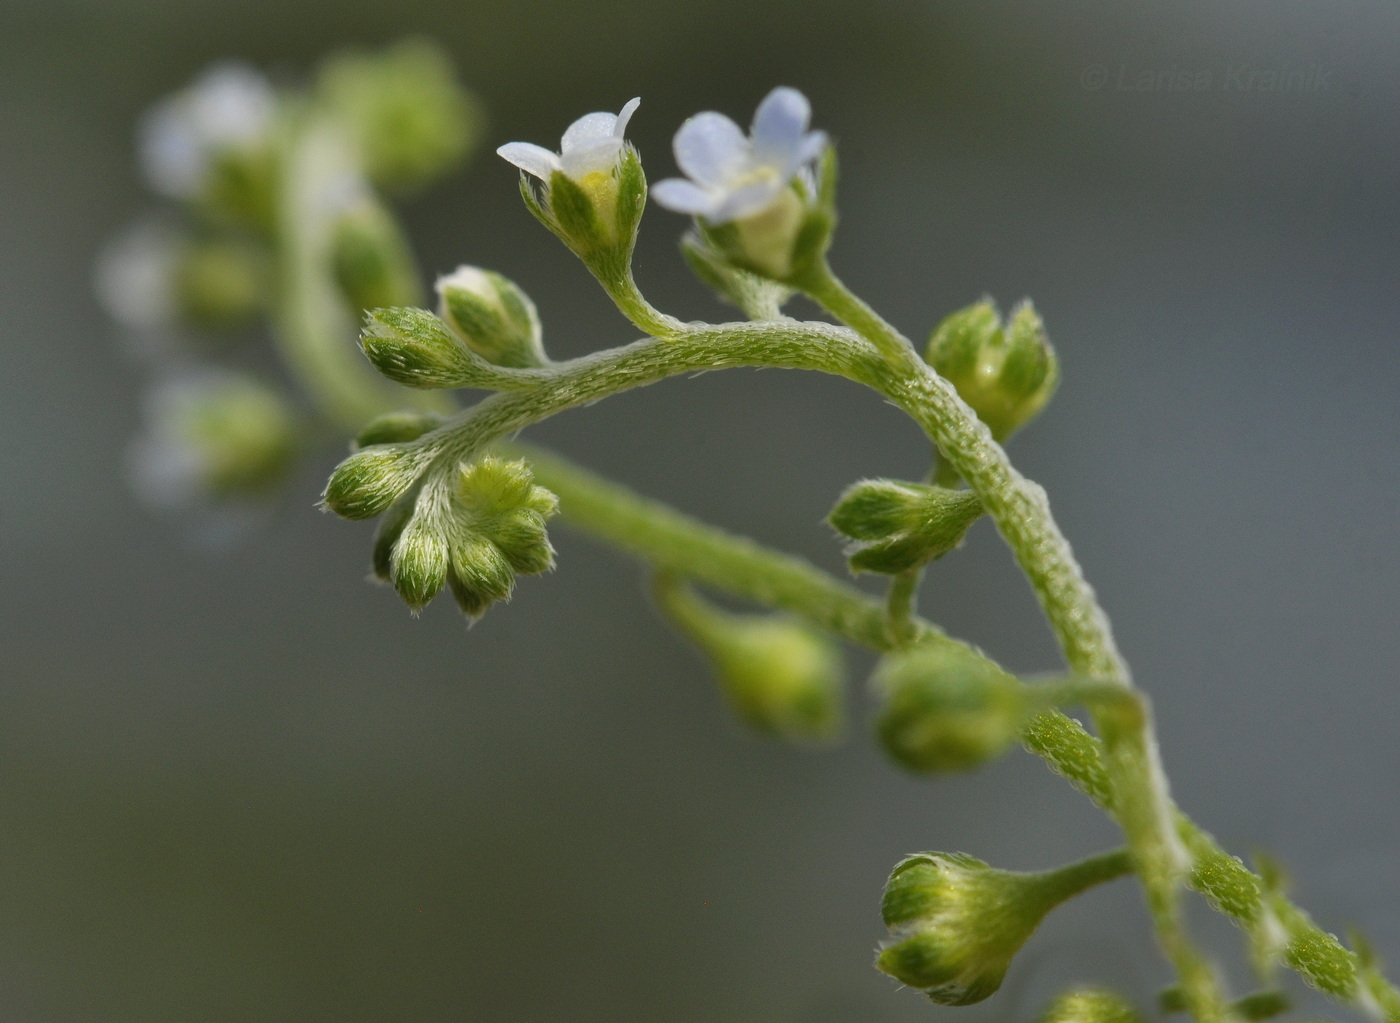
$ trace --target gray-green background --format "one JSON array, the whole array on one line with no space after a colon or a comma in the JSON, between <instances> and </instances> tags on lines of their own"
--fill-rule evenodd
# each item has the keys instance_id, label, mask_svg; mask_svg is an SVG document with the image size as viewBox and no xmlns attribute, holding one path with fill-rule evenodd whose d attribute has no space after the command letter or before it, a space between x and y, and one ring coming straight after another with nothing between
<instances>
[{"instance_id":1,"label":"gray-green background","mask_svg":"<svg viewBox=\"0 0 1400 1023\"><path fill-rule=\"evenodd\" d=\"M840 146L844 174L836 267L899 325L914 333L982 294L1037 300L1063 359L1061 394L1012 454L1048 491L1158 712L1166 762L1181 802L1235 851L1270 848L1292 867L1301 898L1331 930L1359 923L1400 963L1396 606L1400 602L1399 309L1400 10L1388 2L1069 3L553 3L7 0L0 12L0 1013L6 1021L794 1021L798 1023L1029 1020L1069 980L1119 983L1145 1005L1163 980L1134 890L1123 882L1059 911L1020 957L1000 995L975 1010L936 1009L871 970L882 880L901 853L959 848L1012 868L1044 867L1113 842L1111 828L1031 758L1019 753L971 777L915 781L887 767L865 738L864 658L852 659L854 728L837 751L775 749L730 724L701 665L648 612L637 566L559 527L559 572L533 581L469 632L445 605L413 621L391 594L363 583L369 530L317 514L312 505L336 450L319 451L270 520L223 554L205 551L129 497L121 471L144 380L90 295L91 258L107 236L151 205L135 175L130 126L143 107L217 57L240 56L294 76L333 46L423 32L442 40L492 111L489 147L514 138L550 143L574 116L644 97L632 131L654 180L673 172L668 138L686 114L715 107L743 120L774 83L802 87ZM919 475L927 454L915 429L875 398L837 380L737 371L672 382L546 423L531 435L682 507L840 569L838 550L819 520L836 493L861 474ZM631 339L580 267L519 207L512 170L484 150L470 168L404 211L429 273L470 261L502 269L536 296L556 356ZM1037 610L987 524L927 579L925 610L1017 671L1058 665ZM673 252L681 220L654 207L646 219L638 275L660 305L685 316L719 315ZM1314 73L1306 91L1246 91L1241 66ZM1222 950L1236 937L1200 916Z\"/></svg>"}]
</instances>

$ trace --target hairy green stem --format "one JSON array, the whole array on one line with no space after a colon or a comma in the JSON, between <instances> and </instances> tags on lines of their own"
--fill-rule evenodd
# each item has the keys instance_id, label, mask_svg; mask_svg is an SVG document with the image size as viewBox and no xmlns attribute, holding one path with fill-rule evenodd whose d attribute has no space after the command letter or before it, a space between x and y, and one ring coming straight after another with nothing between
<instances>
[{"instance_id":1,"label":"hairy green stem","mask_svg":"<svg viewBox=\"0 0 1400 1023\"><path fill-rule=\"evenodd\" d=\"M875 345L885 355L894 371L885 393L915 418L938 447L941 455L979 497L1031 583L1072 671L1132 687L1129 673L1113 639L1109 623L1053 517L1044 490L1019 474L986 428L949 383L941 378L919 357L908 340L823 267L804 283L807 294ZM1156 748L1154 734L1145 703L1132 715L1093 713L1106 741L1108 775L1115 792L1114 813L1134 854L1160 945L1175 967L1192 1014L1202 1022L1222 1019L1226 1004L1211 969L1189 939L1179 907L1178 886L1187 858L1174 829L1172 806Z\"/></svg>"},{"instance_id":2,"label":"hairy green stem","mask_svg":"<svg viewBox=\"0 0 1400 1023\"><path fill-rule=\"evenodd\" d=\"M917 606L917 591L923 575L923 568L919 566L897 573L891 580L886 601L887 628L892 642L898 645L907 645L915 639L913 621Z\"/></svg>"}]
</instances>

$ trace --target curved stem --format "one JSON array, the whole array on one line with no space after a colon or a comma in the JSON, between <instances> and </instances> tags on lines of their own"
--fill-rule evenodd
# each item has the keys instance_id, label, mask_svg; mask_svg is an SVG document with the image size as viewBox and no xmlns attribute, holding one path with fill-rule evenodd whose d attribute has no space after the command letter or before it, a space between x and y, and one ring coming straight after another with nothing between
<instances>
[{"instance_id":1,"label":"curved stem","mask_svg":"<svg viewBox=\"0 0 1400 1023\"><path fill-rule=\"evenodd\" d=\"M920 423L946 460L980 498L1028 578L1055 633L1071 671L1132 687L1129 671L1116 646L1108 621L1051 514L1044 490L1019 474L986 428L949 383L941 378L916 354L911 342L852 293L824 265L803 284L810 296L865 337L885 355L894 371L883 391ZM1177 971L1190 1009L1198 1021L1221 1019L1226 1006L1210 967L1189 941L1179 907L1178 884L1189 859L1175 831L1172 807L1145 703L1135 714L1094 712L1095 721L1106 740L1109 778L1115 793L1114 812L1134 854L1159 942Z\"/></svg>"}]
</instances>

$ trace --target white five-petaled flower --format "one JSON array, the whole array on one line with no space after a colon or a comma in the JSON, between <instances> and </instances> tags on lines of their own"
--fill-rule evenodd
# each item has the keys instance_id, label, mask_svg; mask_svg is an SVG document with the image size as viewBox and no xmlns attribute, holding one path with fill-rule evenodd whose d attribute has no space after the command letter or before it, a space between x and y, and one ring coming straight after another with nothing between
<instances>
[{"instance_id":1,"label":"white five-petaled flower","mask_svg":"<svg viewBox=\"0 0 1400 1023\"><path fill-rule=\"evenodd\" d=\"M749 137L727 116L710 110L689 118L676 133L673 144L677 164L689 179L667 179L655 185L651 193L658 203L676 212L700 216L716 225L757 215L776 203L795 176L819 157L828 141L825 132L808 130L811 105L802 93L786 86L773 89L757 107Z\"/></svg>"},{"instance_id":2,"label":"white five-petaled flower","mask_svg":"<svg viewBox=\"0 0 1400 1023\"><path fill-rule=\"evenodd\" d=\"M498 155L522 170L548 183L553 171L561 171L575 181L580 182L591 174L612 171L624 146L624 132L631 117L640 104L640 98L632 98L617 115L605 112L586 114L571 124L562 137L560 151L556 153L536 144L521 142L507 143L497 149Z\"/></svg>"},{"instance_id":3,"label":"white five-petaled flower","mask_svg":"<svg viewBox=\"0 0 1400 1023\"><path fill-rule=\"evenodd\" d=\"M186 89L157 103L143 118L139 132L139 146L142 166L151 185L159 192L177 198L191 197L203 186L212 158L221 151L252 145L266 135L276 108L276 94L267 79L252 66L230 61L210 67Z\"/></svg>"}]
</instances>

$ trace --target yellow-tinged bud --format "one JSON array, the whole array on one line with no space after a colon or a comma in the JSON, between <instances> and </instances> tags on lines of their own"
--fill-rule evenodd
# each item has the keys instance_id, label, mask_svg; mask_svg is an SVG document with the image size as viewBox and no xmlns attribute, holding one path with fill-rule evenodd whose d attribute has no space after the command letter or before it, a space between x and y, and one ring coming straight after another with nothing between
<instances>
[{"instance_id":1,"label":"yellow-tinged bud","mask_svg":"<svg viewBox=\"0 0 1400 1023\"><path fill-rule=\"evenodd\" d=\"M908 857L895 867L886 886L881 911L892 938L880 951L876 967L922 992L941 1005L967 1005L985 999L998 989L1013 958L1051 908L1090 887L1131 871L1131 859L1122 849L1041 874L1002 871L963 853L926 853Z\"/></svg>"},{"instance_id":2,"label":"yellow-tinged bud","mask_svg":"<svg viewBox=\"0 0 1400 1023\"><path fill-rule=\"evenodd\" d=\"M1017 306L1003 326L995 306L987 299L946 317L931 334L924 359L942 376L949 381L990 430L997 441L1004 441L1040 411L1058 386L1059 367L1042 322L1029 300Z\"/></svg>"},{"instance_id":3,"label":"yellow-tinged bud","mask_svg":"<svg viewBox=\"0 0 1400 1023\"><path fill-rule=\"evenodd\" d=\"M856 543L847 551L852 571L895 574L939 558L960 545L968 529L984 511L978 498L970 492L885 479L860 480L845 491L828 517L829 524Z\"/></svg>"},{"instance_id":4,"label":"yellow-tinged bud","mask_svg":"<svg viewBox=\"0 0 1400 1023\"><path fill-rule=\"evenodd\" d=\"M439 299L439 315L465 342L470 349L490 363L511 368L526 368L542 366L549 361L543 349L541 324L534 304L521 288L500 274L465 265L437 280L436 289Z\"/></svg>"},{"instance_id":5,"label":"yellow-tinged bud","mask_svg":"<svg viewBox=\"0 0 1400 1023\"><path fill-rule=\"evenodd\" d=\"M1055 998L1040 1019L1040 1023L1142 1023L1142 1018L1132 1006L1114 992L1094 987L1081 987L1065 992Z\"/></svg>"},{"instance_id":6,"label":"yellow-tinged bud","mask_svg":"<svg viewBox=\"0 0 1400 1023\"><path fill-rule=\"evenodd\" d=\"M923 773L971 769L1005 753L1014 743L1033 708L1024 685L984 659L958 647L921 646L887 655L877 667L874 682L885 701L876 726L884 750L903 767Z\"/></svg>"},{"instance_id":7,"label":"yellow-tinged bud","mask_svg":"<svg viewBox=\"0 0 1400 1023\"><path fill-rule=\"evenodd\" d=\"M830 639L790 616L736 615L718 609L676 580L661 578L657 585L657 599L672 622L706 654L719 678L725 696L736 715L755 730L792 741L829 740L839 733L843 722L842 690L843 668L839 650Z\"/></svg>"}]
</instances>

